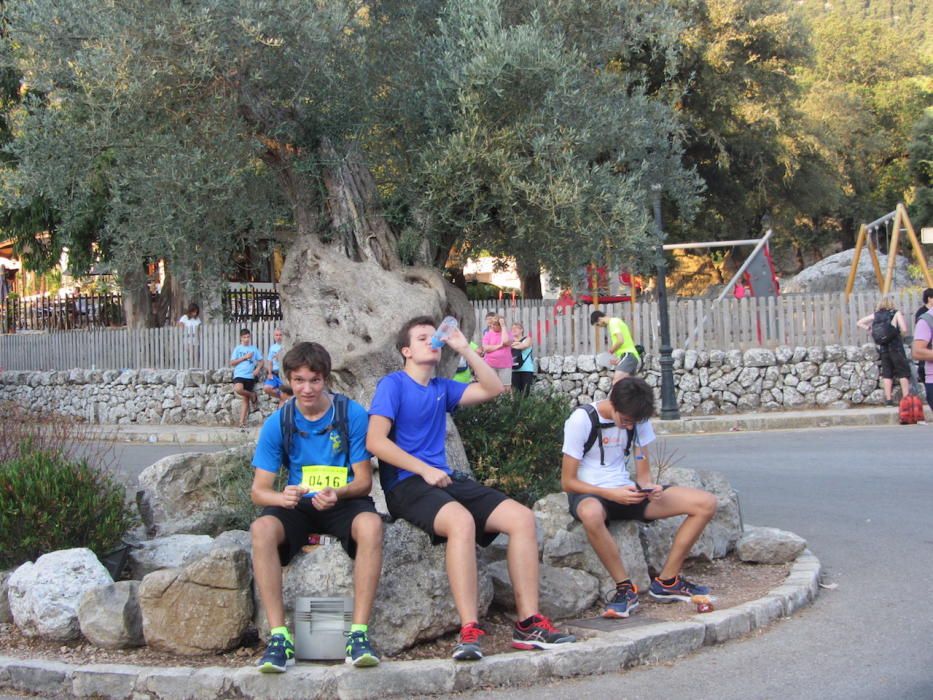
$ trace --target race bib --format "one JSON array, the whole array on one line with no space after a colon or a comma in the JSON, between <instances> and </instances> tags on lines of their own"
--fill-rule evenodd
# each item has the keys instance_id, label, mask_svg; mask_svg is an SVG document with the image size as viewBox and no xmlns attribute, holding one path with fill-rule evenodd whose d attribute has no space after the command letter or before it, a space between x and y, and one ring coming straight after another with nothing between
<instances>
[{"instance_id":1,"label":"race bib","mask_svg":"<svg viewBox=\"0 0 933 700\"><path fill-rule=\"evenodd\" d=\"M302 478L301 485L305 486L309 491L314 492L327 488L339 488L345 486L348 482L348 468L346 467L315 465L307 465L302 467Z\"/></svg>"}]
</instances>

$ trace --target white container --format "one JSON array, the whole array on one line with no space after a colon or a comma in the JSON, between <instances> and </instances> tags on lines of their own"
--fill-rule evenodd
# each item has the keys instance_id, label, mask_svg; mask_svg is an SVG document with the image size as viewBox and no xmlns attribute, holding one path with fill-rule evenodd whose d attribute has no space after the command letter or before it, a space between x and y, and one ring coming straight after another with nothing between
<instances>
[{"instance_id":1,"label":"white container","mask_svg":"<svg viewBox=\"0 0 933 700\"><path fill-rule=\"evenodd\" d=\"M346 636L350 630L352 619L353 597L298 597L296 603L294 618L295 640L295 654L297 659L316 660L337 660L345 658Z\"/></svg>"}]
</instances>

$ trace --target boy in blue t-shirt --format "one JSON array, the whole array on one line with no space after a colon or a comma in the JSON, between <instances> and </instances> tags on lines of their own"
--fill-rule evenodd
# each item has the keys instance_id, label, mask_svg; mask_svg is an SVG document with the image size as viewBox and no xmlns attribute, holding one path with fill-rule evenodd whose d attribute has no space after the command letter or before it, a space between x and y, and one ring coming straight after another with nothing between
<instances>
[{"instance_id":1,"label":"boy in blue t-shirt","mask_svg":"<svg viewBox=\"0 0 933 700\"><path fill-rule=\"evenodd\" d=\"M288 393L283 393L282 386L283 386L280 375L280 367L279 356L282 351L282 340L283 334L280 328L273 329L273 343L269 346L266 358L266 364L267 376L263 386L263 392L268 396L278 402L280 406L288 399Z\"/></svg>"},{"instance_id":2,"label":"boy in blue t-shirt","mask_svg":"<svg viewBox=\"0 0 933 700\"><path fill-rule=\"evenodd\" d=\"M262 366L262 355L258 347L251 344L251 333L247 328L240 329L240 344L235 347L231 354L230 365L233 369L233 384L234 392L243 399L239 424L240 430L245 430L251 404L258 404L258 397L254 389L255 382Z\"/></svg>"},{"instance_id":3,"label":"boy in blue t-shirt","mask_svg":"<svg viewBox=\"0 0 933 700\"><path fill-rule=\"evenodd\" d=\"M468 385L445 378L433 377L442 352L431 345L436 323L427 316L410 319L400 330L396 344L405 361L404 370L386 376L379 382L371 405L367 447L380 461L380 479L391 515L404 518L430 535L434 544L447 541L446 558L450 586L461 624L460 639L452 654L455 660L479 660L483 656L479 641L484 632L478 625L478 587L475 545L488 546L500 532L509 535L507 559L519 619L514 626L512 646L519 649L548 648L575 640L574 636L560 633L538 610L538 551L534 516L527 507L449 467L445 452L446 415L459 407L491 401L505 390L496 372L479 357L459 330L454 330L444 342L465 358L477 381Z\"/></svg>"},{"instance_id":4,"label":"boy in blue t-shirt","mask_svg":"<svg viewBox=\"0 0 933 700\"><path fill-rule=\"evenodd\" d=\"M259 662L260 672L284 672L294 661L294 645L285 624L282 585L282 567L308 543L309 533L330 534L338 538L349 556L354 559L354 605L351 630L346 647L346 662L359 667L374 666L380 663L368 640L368 625L382 564L382 522L369 495L372 483L371 455L366 448L367 415L364 408L350 399L347 412L349 444L343 446L334 401L326 386L332 363L327 351L317 343L301 342L291 349L282 360L283 371L294 392L294 431L287 457L282 452L281 407L266 420L261 430L252 464L255 468L251 499L264 510L251 526L254 579L270 625L270 639L266 653ZM283 492L274 489L275 476L284 465L289 476Z\"/></svg>"}]
</instances>

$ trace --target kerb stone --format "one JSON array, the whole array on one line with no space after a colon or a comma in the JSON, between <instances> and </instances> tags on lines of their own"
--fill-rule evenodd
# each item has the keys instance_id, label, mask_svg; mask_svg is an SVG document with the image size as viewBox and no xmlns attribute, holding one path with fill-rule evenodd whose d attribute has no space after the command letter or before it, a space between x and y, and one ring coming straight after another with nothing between
<instances>
[{"instance_id":1,"label":"kerb stone","mask_svg":"<svg viewBox=\"0 0 933 700\"><path fill-rule=\"evenodd\" d=\"M71 683L74 668L67 664L49 661L32 661L17 659L6 659L5 663L9 676L8 684L14 689L28 691L41 694L49 694L56 697L68 697L71 693Z\"/></svg>"},{"instance_id":2,"label":"kerb stone","mask_svg":"<svg viewBox=\"0 0 933 700\"><path fill-rule=\"evenodd\" d=\"M382 667L378 668L378 694L380 698L395 697L412 697L422 695L446 695L453 692L455 676L454 660L426 660ZM337 674L337 692L341 700L366 700L374 696L374 679L366 673L361 673L359 669L346 668Z\"/></svg>"},{"instance_id":3,"label":"kerb stone","mask_svg":"<svg viewBox=\"0 0 933 700\"><path fill-rule=\"evenodd\" d=\"M334 669L328 667L297 665L284 674L266 674L258 673L255 667L239 669L233 673L228 695L233 697L254 698L258 700L323 700L338 697L336 685L336 675L346 670L341 667ZM380 697L384 697L381 680L378 683L379 691L375 690L373 677L356 669L348 669L368 678L371 698L376 691Z\"/></svg>"},{"instance_id":4,"label":"kerb stone","mask_svg":"<svg viewBox=\"0 0 933 700\"><path fill-rule=\"evenodd\" d=\"M641 628L637 628L618 633L618 638L630 640L634 645L631 658L631 665L656 663L676 658L694 651L703 645L705 636L705 627L701 624L690 622L667 622Z\"/></svg>"},{"instance_id":5,"label":"kerb stone","mask_svg":"<svg viewBox=\"0 0 933 700\"><path fill-rule=\"evenodd\" d=\"M139 669L128 665L111 665L91 665L75 668L72 686L72 690L75 697L104 697L109 699L126 698L132 696L138 675Z\"/></svg>"},{"instance_id":6,"label":"kerb stone","mask_svg":"<svg viewBox=\"0 0 933 700\"><path fill-rule=\"evenodd\" d=\"M754 617L750 611L736 608L730 608L700 615L697 616L697 621L705 625L705 634L704 643L708 645L716 644L740 637L748 633L753 629Z\"/></svg>"}]
</instances>

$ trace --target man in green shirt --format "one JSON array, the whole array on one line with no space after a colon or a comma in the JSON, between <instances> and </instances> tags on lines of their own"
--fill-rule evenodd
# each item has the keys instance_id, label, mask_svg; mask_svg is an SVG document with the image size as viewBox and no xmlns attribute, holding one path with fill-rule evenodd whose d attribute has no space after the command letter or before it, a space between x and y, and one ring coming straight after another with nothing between
<instances>
[{"instance_id":1,"label":"man in green shirt","mask_svg":"<svg viewBox=\"0 0 933 700\"><path fill-rule=\"evenodd\" d=\"M602 311L596 310L591 313L590 318L591 325L599 327L607 327L610 338L610 345L609 352L613 357L611 363L614 369L613 378L613 384L623 378L634 375L640 363L640 356L633 339L628 325L619 318L609 317Z\"/></svg>"}]
</instances>

